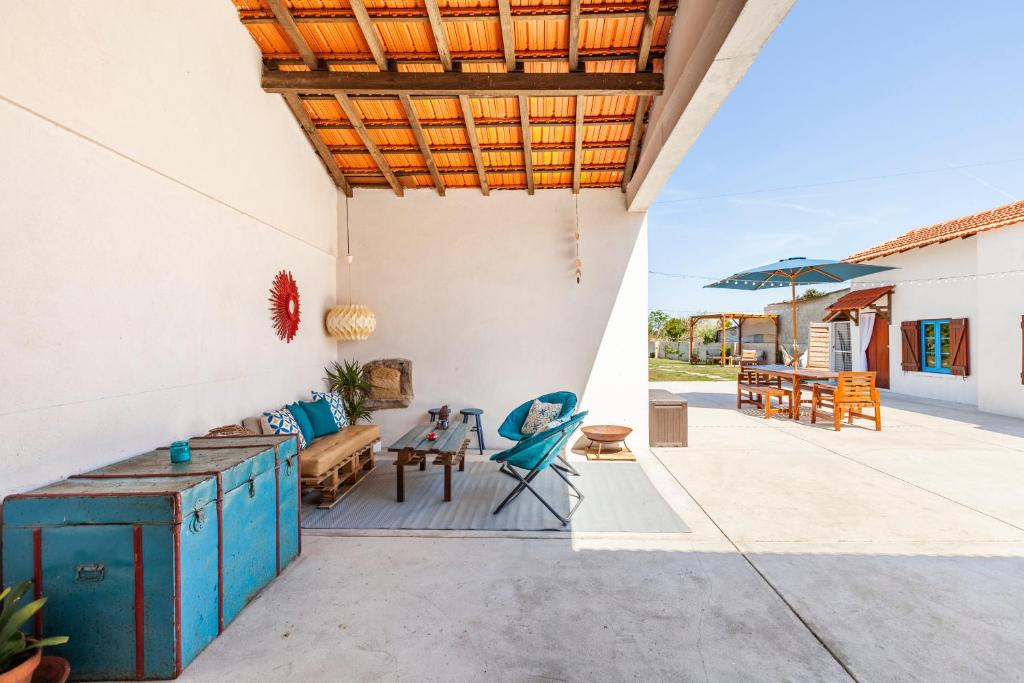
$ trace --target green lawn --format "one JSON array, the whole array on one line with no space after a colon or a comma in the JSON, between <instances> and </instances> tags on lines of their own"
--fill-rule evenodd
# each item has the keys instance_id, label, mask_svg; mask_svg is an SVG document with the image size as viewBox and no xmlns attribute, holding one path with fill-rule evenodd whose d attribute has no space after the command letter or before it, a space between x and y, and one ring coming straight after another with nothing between
<instances>
[{"instance_id":1,"label":"green lawn","mask_svg":"<svg viewBox=\"0 0 1024 683\"><path fill-rule=\"evenodd\" d=\"M715 365L694 365L681 361L665 359L649 359L649 381L736 381L738 374L738 367L722 367Z\"/></svg>"}]
</instances>

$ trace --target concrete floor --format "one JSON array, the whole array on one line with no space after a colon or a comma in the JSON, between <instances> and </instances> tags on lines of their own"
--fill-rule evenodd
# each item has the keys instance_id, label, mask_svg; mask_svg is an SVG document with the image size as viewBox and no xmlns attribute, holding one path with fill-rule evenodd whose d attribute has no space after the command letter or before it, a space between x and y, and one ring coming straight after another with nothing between
<instances>
[{"instance_id":1,"label":"concrete floor","mask_svg":"<svg viewBox=\"0 0 1024 683\"><path fill-rule=\"evenodd\" d=\"M943 404L884 395L884 432L857 427L840 431L735 411L732 383L662 383L690 399L690 448L640 453L645 471L694 532L676 535L407 533L304 536L304 555L186 670L180 681L534 681L704 680L723 681L1021 681L1024 659L1024 422Z\"/></svg>"}]
</instances>

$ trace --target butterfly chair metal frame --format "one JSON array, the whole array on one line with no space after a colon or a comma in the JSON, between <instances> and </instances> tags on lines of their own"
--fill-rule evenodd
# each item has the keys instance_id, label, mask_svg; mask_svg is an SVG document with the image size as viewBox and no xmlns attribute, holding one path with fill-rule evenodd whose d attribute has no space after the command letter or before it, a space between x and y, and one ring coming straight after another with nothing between
<instances>
[{"instance_id":1,"label":"butterfly chair metal frame","mask_svg":"<svg viewBox=\"0 0 1024 683\"><path fill-rule=\"evenodd\" d=\"M497 514L526 490L530 491L565 527L583 501L585 496L570 480L563 471L552 462L582 422L587 413L583 412L575 416L568 422L525 439L512 448L492 456L492 460L501 462L501 471L517 480L516 486L496 508L492 514ZM549 467L567 485L577 500L566 515L561 514L531 485L537 476ZM525 476L519 474L519 469L527 470Z\"/></svg>"},{"instance_id":2,"label":"butterfly chair metal frame","mask_svg":"<svg viewBox=\"0 0 1024 683\"><path fill-rule=\"evenodd\" d=\"M558 391L543 395L525 402L518 406L510 413L499 427L498 432L500 436L514 441L521 442L532 436L522 434L521 429L532 405L536 401L547 403L557 403L562 405L562 409L557 419L563 419L568 420L574 413L578 403L578 398L575 393L568 391ZM557 457L558 462L553 464L555 468L575 476L581 475L560 452ZM506 474L512 474L503 467L502 472Z\"/></svg>"}]
</instances>

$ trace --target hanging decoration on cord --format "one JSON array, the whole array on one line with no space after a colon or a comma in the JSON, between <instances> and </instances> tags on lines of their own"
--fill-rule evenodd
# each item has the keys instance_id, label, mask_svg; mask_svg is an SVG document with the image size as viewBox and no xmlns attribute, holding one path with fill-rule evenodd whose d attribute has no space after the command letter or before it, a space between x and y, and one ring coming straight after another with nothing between
<instances>
[{"instance_id":1,"label":"hanging decoration on cord","mask_svg":"<svg viewBox=\"0 0 1024 683\"><path fill-rule=\"evenodd\" d=\"M375 328L376 322L375 314L366 305L352 304L352 269L353 257L351 249L349 222L349 200L346 196L345 203L346 237L348 272L348 304L331 308L326 314L325 327L331 337L341 340L365 340L371 335Z\"/></svg>"},{"instance_id":2,"label":"hanging decoration on cord","mask_svg":"<svg viewBox=\"0 0 1024 683\"><path fill-rule=\"evenodd\" d=\"M575 207L575 251L576 255L575 262L575 274L577 285L580 285L582 274L582 261L580 257L580 236L579 213L578 202L579 194L574 195Z\"/></svg>"},{"instance_id":3,"label":"hanging decoration on cord","mask_svg":"<svg viewBox=\"0 0 1024 683\"><path fill-rule=\"evenodd\" d=\"M300 322L300 304L298 287L291 273L283 270L276 275L271 288L269 299L272 319L278 337L289 344L295 336Z\"/></svg>"}]
</instances>

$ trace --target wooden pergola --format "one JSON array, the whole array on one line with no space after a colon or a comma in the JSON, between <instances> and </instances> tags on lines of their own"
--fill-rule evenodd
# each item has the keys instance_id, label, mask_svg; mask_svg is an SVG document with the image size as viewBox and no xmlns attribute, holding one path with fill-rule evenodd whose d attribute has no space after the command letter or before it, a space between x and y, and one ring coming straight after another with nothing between
<instances>
[{"instance_id":1,"label":"wooden pergola","mask_svg":"<svg viewBox=\"0 0 1024 683\"><path fill-rule=\"evenodd\" d=\"M419 6L400 0L323 0L314 4L297 0L233 0L241 19L262 51L265 69L261 84L266 92L281 94L337 186L348 196L354 187L386 188L401 196L405 189L428 187L443 195L448 188L477 187L485 196L492 189L534 189L617 187L625 189L635 169L652 100L664 92L663 59L677 0L634 0L595 4L574 0L552 0L543 4L518 4L505 0L475 5L424 0Z\"/></svg>"},{"instance_id":2,"label":"wooden pergola","mask_svg":"<svg viewBox=\"0 0 1024 683\"><path fill-rule=\"evenodd\" d=\"M733 321L737 323L738 352L742 354L742 329L743 321L753 319L769 320L775 328L774 342L775 346L775 357L778 358L779 348L779 315L773 314L727 313L709 313L689 316L689 361L693 360L693 344L695 324L701 320L716 319L721 321L721 363L725 365L727 342L726 326L728 321Z\"/></svg>"}]
</instances>

